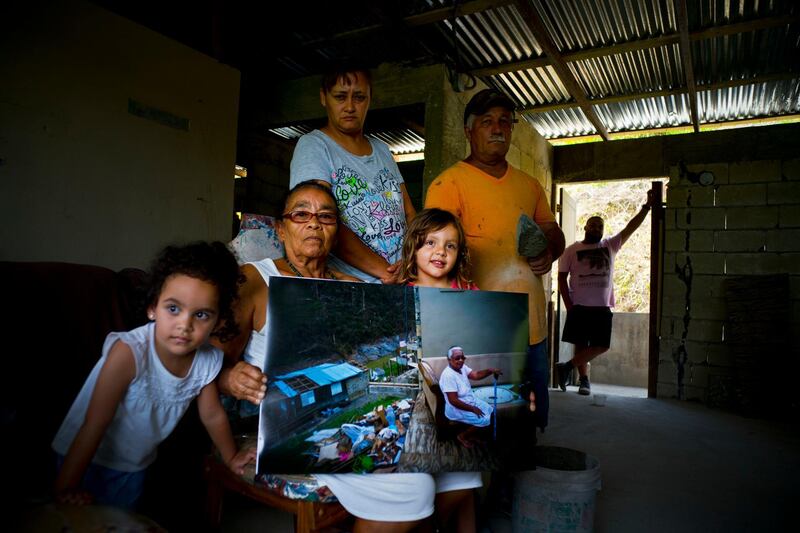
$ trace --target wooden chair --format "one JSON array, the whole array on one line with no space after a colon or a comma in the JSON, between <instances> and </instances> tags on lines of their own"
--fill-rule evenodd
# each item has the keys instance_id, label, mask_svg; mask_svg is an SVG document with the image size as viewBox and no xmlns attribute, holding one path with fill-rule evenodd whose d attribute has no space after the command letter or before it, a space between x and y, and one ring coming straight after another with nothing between
<instances>
[{"instance_id":1,"label":"wooden chair","mask_svg":"<svg viewBox=\"0 0 800 533\"><path fill-rule=\"evenodd\" d=\"M237 493L268 506L293 514L295 533L310 533L339 524L351 517L339 502L326 503L288 498L268 488L257 485L253 481L254 467L250 467L243 476L236 475L222 463L216 455L212 454L205 458L204 471L208 486L206 508L208 523L214 530L218 529L221 521L224 495L228 491Z\"/></svg>"}]
</instances>

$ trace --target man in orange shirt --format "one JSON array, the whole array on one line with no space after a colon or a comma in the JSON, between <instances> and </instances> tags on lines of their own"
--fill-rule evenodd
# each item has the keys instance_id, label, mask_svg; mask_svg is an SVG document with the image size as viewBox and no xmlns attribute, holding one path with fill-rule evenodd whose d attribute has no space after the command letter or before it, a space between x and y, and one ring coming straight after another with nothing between
<instances>
[{"instance_id":1,"label":"man in orange shirt","mask_svg":"<svg viewBox=\"0 0 800 533\"><path fill-rule=\"evenodd\" d=\"M510 146L515 104L508 96L493 89L485 89L475 94L467 105L464 114L464 130L470 145L470 156L441 173L428 188L425 206L446 209L458 216L464 228L471 257L474 280L482 290L528 293L530 333L525 379L532 384L537 404L535 424L543 429L547 424L549 368L546 345L547 328L546 301L541 276L549 272L552 264L564 251L564 237L549 207L544 190L536 179L508 164L505 158ZM517 251L516 230L521 215L528 215L540 228L548 239L547 248L536 257L521 257Z\"/></svg>"}]
</instances>

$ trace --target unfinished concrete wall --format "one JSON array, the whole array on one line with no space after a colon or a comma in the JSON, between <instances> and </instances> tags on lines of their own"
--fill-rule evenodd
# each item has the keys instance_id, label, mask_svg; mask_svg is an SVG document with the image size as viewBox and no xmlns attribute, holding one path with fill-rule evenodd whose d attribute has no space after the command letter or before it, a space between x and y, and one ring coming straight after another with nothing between
<instances>
[{"instance_id":1,"label":"unfinished concrete wall","mask_svg":"<svg viewBox=\"0 0 800 533\"><path fill-rule=\"evenodd\" d=\"M591 362L591 378L593 382L633 387L647 388L648 380L648 355L649 313L613 313L613 322L611 344L609 351Z\"/></svg>"},{"instance_id":2,"label":"unfinished concrete wall","mask_svg":"<svg viewBox=\"0 0 800 533\"><path fill-rule=\"evenodd\" d=\"M795 152L800 141L800 124L790 124L712 131L697 133L562 146L555 148L553 179L559 183L668 176L670 167L678 165L680 161L690 164L724 161L729 162L779 159Z\"/></svg>"},{"instance_id":3,"label":"unfinished concrete wall","mask_svg":"<svg viewBox=\"0 0 800 533\"><path fill-rule=\"evenodd\" d=\"M648 353L649 313L632 313L614 312L612 331L609 351L596 358L591 362L590 379L594 383L643 388L648 388ZM574 354L574 345L566 342L559 342L559 362L569 361ZM560 324L559 331L563 332L567 314L562 312L560 316Z\"/></svg>"},{"instance_id":4,"label":"unfinished concrete wall","mask_svg":"<svg viewBox=\"0 0 800 533\"><path fill-rule=\"evenodd\" d=\"M671 167L666 209L666 249L664 260L663 306L658 374L658 396L700 400L716 405L730 405L736 383L735 363L723 339L726 316L723 283L726 277L739 275L789 273L791 281L793 354L779 354L788 360L800 357L800 197L800 160L786 158L736 162L714 162L723 159L739 158L737 151L725 150L708 162L688 166L690 173L708 169L715 174L714 186L702 187L682 178L677 167ZM776 354L764 353L764 365L774 364Z\"/></svg>"},{"instance_id":5,"label":"unfinished concrete wall","mask_svg":"<svg viewBox=\"0 0 800 533\"><path fill-rule=\"evenodd\" d=\"M0 243L0 260L38 261L51 260L96 264L114 268L146 265L155 251L168 242L201 239L229 240L233 205L233 175L238 107L239 72L183 45L89 3L73 0L66 2L11 2L0 11Z\"/></svg>"}]
</instances>

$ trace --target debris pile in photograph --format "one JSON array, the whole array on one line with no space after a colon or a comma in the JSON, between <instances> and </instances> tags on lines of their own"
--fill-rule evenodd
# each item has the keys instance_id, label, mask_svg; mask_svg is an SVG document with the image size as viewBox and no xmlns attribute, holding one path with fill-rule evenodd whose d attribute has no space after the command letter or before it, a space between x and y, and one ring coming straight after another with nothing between
<instances>
[{"instance_id":1,"label":"debris pile in photograph","mask_svg":"<svg viewBox=\"0 0 800 533\"><path fill-rule=\"evenodd\" d=\"M400 457L414 404L414 400L408 398L385 405L380 405L353 422L343 424L339 427L315 431L306 441L314 444L315 448L312 453L320 466L325 465L326 469L366 473L381 469L389 468L398 463Z\"/></svg>"}]
</instances>

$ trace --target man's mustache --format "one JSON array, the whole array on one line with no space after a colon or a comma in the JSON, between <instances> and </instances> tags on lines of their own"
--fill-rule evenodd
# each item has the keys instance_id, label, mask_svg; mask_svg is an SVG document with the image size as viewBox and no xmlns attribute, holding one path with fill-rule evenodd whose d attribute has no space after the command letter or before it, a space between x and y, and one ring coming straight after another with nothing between
<instances>
[{"instance_id":1,"label":"man's mustache","mask_svg":"<svg viewBox=\"0 0 800 533\"><path fill-rule=\"evenodd\" d=\"M504 134L499 134L495 135L490 135L489 139L489 142L501 142L505 143L506 139Z\"/></svg>"}]
</instances>

